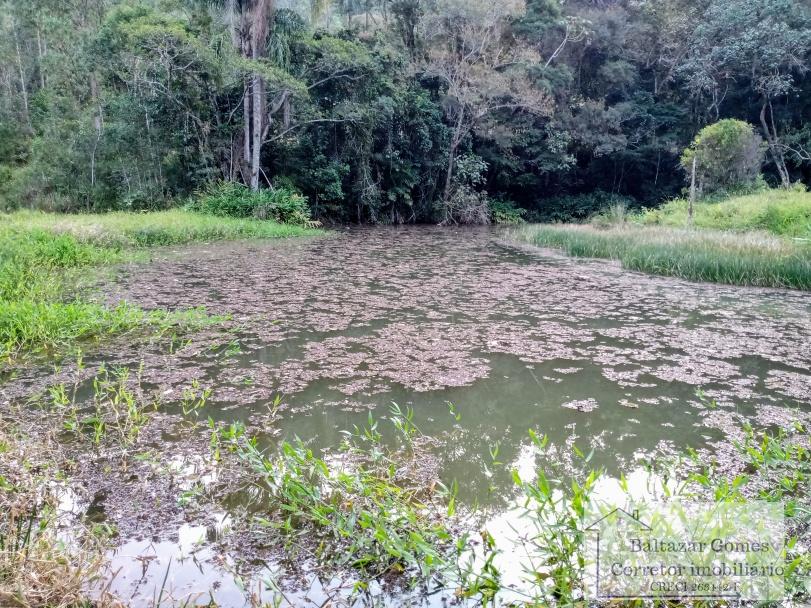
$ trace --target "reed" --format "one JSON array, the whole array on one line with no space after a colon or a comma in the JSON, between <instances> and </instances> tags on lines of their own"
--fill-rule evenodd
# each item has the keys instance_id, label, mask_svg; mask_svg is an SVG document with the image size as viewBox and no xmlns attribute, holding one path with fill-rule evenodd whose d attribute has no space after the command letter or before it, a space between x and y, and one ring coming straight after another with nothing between
<instances>
[{"instance_id":1,"label":"reed","mask_svg":"<svg viewBox=\"0 0 811 608\"><path fill-rule=\"evenodd\" d=\"M660 275L673 276L690 280L765 287L791 288L805 290L811 289L811 245L774 236L764 232L739 233L658 226L643 226L627 223L604 228L591 225L531 225L513 231L515 238L538 246L558 248L573 256L603 258L619 260L624 268Z\"/></svg>"}]
</instances>

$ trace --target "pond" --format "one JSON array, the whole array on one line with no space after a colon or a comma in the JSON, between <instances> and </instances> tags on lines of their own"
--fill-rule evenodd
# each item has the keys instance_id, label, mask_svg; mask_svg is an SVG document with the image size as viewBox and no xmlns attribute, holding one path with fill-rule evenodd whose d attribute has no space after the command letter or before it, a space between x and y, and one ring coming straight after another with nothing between
<instances>
[{"instance_id":1,"label":"pond","mask_svg":"<svg viewBox=\"0 0 811 608\"><path fill-rule=\"evenodd\" d=\"M315 239L206 245L168 251L152 264L125 266L103 293L112 302L125 299L147 308L206 307L209 312L231 315L227 335L214 330L176 342L168 355L165 342L136 345L123 339L114 347L88 356L89 365L102 360L141 369L143 381L170 401L193 381L213 391L198 416L225 422L245 420L271 441L299 437L315 449L331 450L341 442L341 431L387 415L393 403L413 409L415 425L429 438L432 463L443 482L459 481L459 501L497 515L509 509L513 494L510 470L531 470L537 463L527 430L543 432L562 450L573 444L594 451L593 464L618 475L655 455L689 447L712 450L734 438L745 421L759 427L784 426L811 413L811 297L799 292L699 284L625 271L609 262L575 259L513 243L502 230L408 227L348 229ZM243 606L244 598L222 566L231 560L198 540L215 541L227 523L230 504L198 521L179 521L177 517L140 517L134 529L122 525L121 547L115 555L113 589L149 604L167 572L176 594L212 591L223 606ZM44 372L28 370L4 387L12 399L33 391ZM309 582L295 596L301 604L328 600L329 581ZM279 419L265 416L269 409L278 410Z\"/></svg>"}]
</instances>

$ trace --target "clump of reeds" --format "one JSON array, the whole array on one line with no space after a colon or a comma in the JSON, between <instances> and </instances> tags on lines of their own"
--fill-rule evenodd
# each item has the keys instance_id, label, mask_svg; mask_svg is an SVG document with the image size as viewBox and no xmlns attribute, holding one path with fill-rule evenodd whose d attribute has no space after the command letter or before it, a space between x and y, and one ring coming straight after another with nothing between
<instances>
[{"instance_id":1,"label":"clump of reeds","mask_svg":"<svg viewBox=\"0 0 811 608\"><path fill-rule=\"evenodd\" d=\"M811 290L811 247L760 232L738 233L657 226L644 227L632 224L622 224L603 228L590 225L532 225L516 230L514 234L519 239L536 245L560 248L572 256L616 259L627 269L700 281L767 287L780 287Z\"/></svg>"}]
</instances>

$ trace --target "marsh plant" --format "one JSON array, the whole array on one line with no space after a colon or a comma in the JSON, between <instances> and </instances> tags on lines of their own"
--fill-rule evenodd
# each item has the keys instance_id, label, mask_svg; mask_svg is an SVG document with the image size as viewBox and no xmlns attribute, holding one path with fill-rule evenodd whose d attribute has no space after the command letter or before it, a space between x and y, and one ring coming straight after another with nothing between
<instances>
[{"instance_id":1,"label":"marsh plant","mask_svg":"<svg viewBox=\"0 0 811 608\"><path fill-rule=\"evenodd\" d=\"M630 212L625 202L607 203L584 224L541 224L522 227L511 232L515 238L538 246L560 248L571 256L616 259L627 269L694 280L743 285L811 289L811 196L801 188L790 190L771 190L767 188L756 193L695 202L691 217L688 210L691 206L687 199L675 199L658 208Z\"/></svg>"},{"instance_id":2,"label":"marsh plant","mask_svg":"<svg viewBox=\"0 0 811 608\"><path fill-rule=\"evenodd\" d=\"M418 432L412 422L413 412L393 408L389 421L403 444L398 447L387 446L377 420L370 417L367 424L346 434L341 452L331 457L320 457L300 439L283 443L273 452L262 451L258 439L248 436L243 426L216 427L212 422L211 448L213 457L220 458L225 451L232 453L250 474L261 501L255 508L253 522L261 533L281 542L289 554L335 568L350 570L358 574L361 588L370 580L400 574L407 581L425 581L445 570L464 540L455 538L446 520L454 515L451 490L432 480L404 479L401 459L405 456L404 445L416 450L411 438Z\"/></svg>"},{"instance_id":3,"label":"marsh plant","mask_svg":"<svg viewBox=\"0 0 811 608\"><path fill-rule=\"evenodd\" d=\"M44 606L58 608L69 608L91 606L86 590L89 585L100 580L104 575L105 556L99 545L89 534L78 545L68 546L59 537L52 505L31 503L26 510L10 509L0 516L0 605L25 607ZM95 605L112 607L120 605L105 597Z\"/></svg>"},{"instance_id":4,"label":"marsh plant","mask_svg":"<svg viewBox=\"0 0 811 608\"><path fill-rule=\"evenodd\" d=\"M209 418L211 462L233 467L239 483L248 482L254 490L245 521L252 534L284 552L292 562L317 564L320 572L351 572L352 594L365 592L373 583L396 582L405 589L428 584L452 590L459 599L472 605L575 606L583 604L585 516L604 474L592 467L592 455L572 446L564 461L545 435L530 431L529 436L538 460L530 478L512 471L515 488L516 534L508 539L489 530L485 513L456 512L456 483L446 486L434 478L418 476L414 463L431 458L410 409L393 404L387 417L379 420L370 415L366 423L344 434L343 444L337 453L319 454L298 438L267 448L240 423L221 425ZM807 550L811 517L806 498L811 487L811 454L808 429L800 424L772 434L746 427L737 448L745 460L745 470L731 474L707 454L693 452L649 465L649 473L661 496L727 504L756 499L783 503L790 533L786 545L787 587L793 600L806 601L811 559ZM139 374L124 369L102 370L92 380L92 406L83 411L75 389L57 385L50 393L51 406L77 425L69 430L98 444L110 439L126 445L136 441L156 402L142 399ZM36 556L38 572L68 577L97 577L102 563L94 552L68 560L58 552L48 505L21 511L0 524L0 594L9 582L34 585L27 577L28 555ZM38 467L17 465L12 472L0 469L1 501L35 484L20 478ZM212 496L209 487L198 482L177 495L180 506L203 502ZM498 444L490 447L491 468L501 467ZM13 440L0 435L0 450L13 449ZM633 493L623 476L617 484L627 497ZM523 585L510 586L518 567ZM206 392L197 384L193 404ZM449 404L449 414L457 421L460 414ZM43 593L53 593L52 587L42 585Z\"/></svg>"},{"instance_id":5,"label":"marsh plant","mask_svg":"<svg viewBox=\"0 0 811 608\"><path fill-rule=\"evenodd\" d=\"M176 210L149 214L128 213L64 215L27 212L0 215L0 359L11 359L30 351L61 351L85 341L137 330L164 335L170 331L179 333L223 321L223 317L210 316L203 309L146 311L125 301L111 306L100 303L90 296L83 283L116 263L145 259L144 249L155 246L237 238L274 238L318 234L316 230L268 221L217 217L200 213Z\"/></svg>"},{"instance_id":6,"label":"marsh plant","mask_svg":"<svg viewBox=\"0 0 811 608\"><path fill-rule=\"evenodd\" d=\"M693 280L767 287L780 287L811 290L811 257L807 246L763 233L734 234L728 232L705 230L698 232L683 228L673 228L654 226L633 226L623 224L604 229L593 225L533 225L520 229L514 233L517 238L539 246L558 248L573 256L619 260L626 269Z\"/></svg>"},{"instance_id":7,"label":"marsh plant","mask_svg":"<svg viewBox=\"0 0 811 608\"><path fill-rule=\"evenodd\" d=\"M181 399L181 409L184 417L191 417L198 418L200 410L204 408L208 400L212 394L212 390L210 387L206 388L202 388L198 379L193 379L189 387L183 389Z\"/></svg>"},{"instance_id":8,"label":"marsh plant","mask_svg":"<svg viewBox=\"0 0 811 608\"><path fill-rule=\"evenodd\" d=\"M152 414L158 409L159 401L144 399L141 387L141 377L142 367L138 368L135 378L131 378L132 371L124 366L110 370L102 365L91 380L92 394L86 399L80 398L86 385L77 380L70 388L63 383L52 386L49 390L50 408L62 416L64 430L82 439L89 439L94 445L98 446L108 439L124 446L130 446L136 443L140 434L149 422Z\"/></svg>"},{"instance_id":9,"label":"marsh plant","mask_svg":"<svg viewBox=\"0 0 811 608\"><path fill-rule=\"evenodd\" d=\"M233 422L228 425L220 425L212 418L208 417L209 437L209 454L213 463L220 463L224 453L234 453L238 451L240 444L246 432L245 426L240 422Z\"/></svg>"},{"instance_id":10,"label":"marsh plant","mask_svg":"<svg viewBox=\"0 0 811 608\"><path fill-rule=\"evenodd\" d=\"M516 491L516 525L510 538L496 537L488 531L486 522L480 530L481 542L471 548L460 553L456 570L460 596L470 599L475 605L492 606L578 606L583 600L585 523L584 519L598 482L603 475L603 471L590 468L592 453L585 454L574 445L566 466L550 446L548 437L530 430L529 435L538 458L544 464L536 468L533 479L523 479L515 469L511 472ZM505 574L519 574L522 584L506 586ZM497 446L490 449L493 466L499 466ZM520 556L515 559L503 561L506 556Z\"/></svg>"},{"instance_id":11,"label":"marsh plant","mask_svg":"<svg viewBox=\"0 0 811 608\"><path fill-rule=\"evenodd\" d=\"M32 443L20 429L0 418L0 452L4 457L0 463L0 605L24 608L82 608L92 606L99 608L114 608L122 605L103 590L91 601L87 593L89 587L102 581L107 574L103 540L98 535L78 524L73 528L72 542L65 542L64 531L60 531L57 506L59 501L58 493L63 486L64 467L70 465L62 459L62 452L52 444L50 436Z\"/></svg>"}]
</instances>

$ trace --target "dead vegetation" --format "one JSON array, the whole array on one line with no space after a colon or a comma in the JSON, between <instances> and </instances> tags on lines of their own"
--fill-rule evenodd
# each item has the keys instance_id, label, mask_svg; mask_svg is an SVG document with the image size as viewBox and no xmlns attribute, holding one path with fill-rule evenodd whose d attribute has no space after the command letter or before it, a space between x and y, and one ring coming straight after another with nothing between
<instances>
[{"instance_id":1,"label":"dead vegetation","mask_svg":"<svg viewBox=\"0 0 811 608\"><path fill-rule=\"evenodd\" d=\"M0 420L0 495L0 606L15 608L116 608L122 605L99 585L106 575L104 542L89 530L71 534L70 540L60 534L60 498L66 490L61 481L69 463L62 460L62 451L48 437L33 447L24 435L7 420Z\"/></svg>"}]
</instances>

